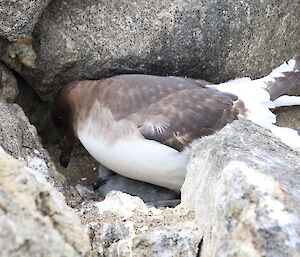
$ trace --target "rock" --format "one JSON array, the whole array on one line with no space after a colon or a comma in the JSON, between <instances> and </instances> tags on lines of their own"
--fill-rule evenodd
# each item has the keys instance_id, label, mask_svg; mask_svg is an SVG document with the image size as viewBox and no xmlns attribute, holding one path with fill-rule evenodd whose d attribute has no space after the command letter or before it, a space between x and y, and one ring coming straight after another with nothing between
<instances>
[{"instance_id":1,"label":"rock","mask_svg":"<svg viewBox=\"0 0 300 257\"><path fill-rule=\"evenodd\" d=\"M300 110L300 106L289 106L287 107L281 107L274 110L275 113L277 117L276 125L300 129L300 121L299 116ZM296 96L300 96L300 84L289 91L287 94L290 95Z\"/></svg>"},{"instance_id":2,"label":"rock","mask_svg":"<svg viewBox=\"0 0 300 257\"><path fill-rule=\"evenodd\" d=\"M277 119L276 124L280 126L290 127L293 128L300 129L300 121L299 116L300 110L300 106L294 106L290 107L282 107L275 110L276 115Z\"/></svg>"},{"instance_id":3,"label":"rock","mask_svg":"<svg viewBox=\"0 0 300 257\"><path fill-rule=\"evenodd\" d=\"M36 59L36 55L32 45L32 37L27 37L22 40L9 44L5 49L5 53L1 58L10 68L15 70L19 72L23 69L23 67L33 68L35 67Z\"/></svg>"},{"instance_id":4,"label":"rock","mask_svg":"<svg viewBox=\"0 0 300 257\"><path fill-rule=\"evenodd\" d=\"M65 1L53 0L45 9L34 30L32 44L27 42L28 49L21 41L21 47L14 45L6 54L10 58L2 57L7 64L18 71L43 99L50 101L54 92L65 83L73 80L86 79L97 79L123 73L143 73L163 75L178 75L204 79L214 82L219 82L241 76L260 77L268 73L284 61L289 59L300 52L299 40L300 36L298 18L300 14L300 1L290 1L280 2L273 0L266 0L257 2L249 1L202 1L192 0L187 2L166 0L158 1L103 1L91 0L88 4L79 0ZM27 53L28 61L24 56L20 59L19 51Z\"/></svg>"},{"instance_id":5,"label":"rock","mask_svg":"<svg viewBox=\"0 0 300 257\"><path fill-rule=\"evenodd\" d=\"M36 130L34 126L30 124L21 107L15 104L7 104L0 96L0 144L4 149L4 150L15 158L25 163L28 167L39 171L42 176L43 176L60 191L63 191L64 178L61 174L57 172L53 163L48 154L42 146Z\"/></svg>"},{"instance_id":6,"label":"rock","mask_svg":"<svg viewBox=\"0 0 300 257\"><path fill-rule=\"evenodd\" d=\"M206 257L217 256L255 257L260 256L272 257L277 256L299 256L300 248L300 196L299 192L300 184L300 152L292 149L282 143L268 131L248 121L237 121L227 126L213 136L201 139L190 161L185 182L182 188L182 204L194 210L199 223L199 227L204 231L203 243L201 255Z\"/></svg>"},{"instance_id":7,"label":"rock","mask_svg":"<svg viewBox=\"0 0 300 257\"><path fill-rule=\"evenodd\" d=\"M44 115L48 113L49 104L41 100L37 94L26 82L18 73L13 73L12 70L8 69L5 64L0 61L0 96L2 95L6 102L11 103L16 103L21 106L26 115L30 120L31 124L32 124L38 129L39 135L43 138L43 142L53 142L57 139L56 132L54 135L54 130L50 119L50 115ZM10 59L15 61L12 63L18 65L16 60L12 59ZM24 57L28 58L28 55L24 55ZM9 60L7 64L11 64ZM19 70L16 67L15 70ZM18 58L20 57L18 54Z\"/></svg>"},{"instance_id":8,"label":"rock","mask_svg":"<svg viewBox=\"0 0 300 257\"><path fill-rule=\"evenodd\" d=\"M59 142L57 131L54 130L53 125L50 119L49 110L49 103L42 101L33 88L29 87L29 86L23 78L17 74L16 75L18 85L19 93L16 99L15 103L21 106L24 112L30 121L31 124L35 126L37 130L40 137L41 137L44 144L55 143Z\"/></svg>"},{"instance_id":9,"label":"rock","mask_svg":"<svg viewBox=\"0 0 300 257\"><path fill-rule=\"evenodd\" d=\"M103 202L89 202L82 204L77 213L81 216L81 221L89 228L92 247L91 256L130 256L134 257L149 256L164 256L169 257L174 256L191 257L197 255L199 244L201 240L201 234L195 222L193 213L185 209L178 207L174 209L157 209L153 207L147 207L140 198L131 196L117 191L112 191L107 196Z\"/></svg>"},{"instance_id":10,"label":"rock","mask_svg":"<svg viewBox=\"0 0 300 257\"><path fill-rule=\"evenodd\" d=\"M0 7L0 37L5 38L12 42L13 41L18 41L31 34L40 16L44 9L51 0L19 0L17 1L2 1Z\"/></svg>"},{"instance_id":11,"label":"rock","mask_svg":"<svg viewBox=\"0 0 300 257\"><path fill-rule=\"evenodd\" d=\"M18 87L17 81L15 77L11 71L2 63L0 61L0 96L2 96L7 102L12 103L16 100L17 97L19 92Z\"/></svg>"},{"instance_id":12,"label":"rock","mask_svg":"<svg viewBox=\"0 0 300 257\"><path fill-rule=\"evenodd\" d=\"M24 166L21 162L14 159L4 152L0 146L0 241L0 256L20 256L24 257L39 256L51 257L62 256L68 257L83 256L89 251L89 241L88 236L81 225L78 218L65 203L62 194L58 192L44 180L40 173Z\"/></svg>"}]
</instances>

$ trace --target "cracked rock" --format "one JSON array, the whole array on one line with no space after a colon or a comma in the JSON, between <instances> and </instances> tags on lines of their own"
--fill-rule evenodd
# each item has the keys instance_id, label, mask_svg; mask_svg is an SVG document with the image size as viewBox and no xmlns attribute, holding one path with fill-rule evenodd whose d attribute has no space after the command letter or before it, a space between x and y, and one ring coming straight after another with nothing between
<instances>
[{"instance_id":1,"label":"cracked rock","mask_svg":"<svg viewBox=\"0 0 300 257\"><path fill-rule=\"evenodd\" d=\"M206 257L219 256L252 257L263 256L267 257L282 256L299 256L300 248L300 196L299 192L300 184L300 152L292 149L281 142L268 131L248 121L236 121L212 136L201 139L190 161L186 179L182 189L182 204L194 210L199 223L199 227L204 231L202 255Z\"/></svg>"},{"instance_id":2,"label":"cracked rock","mask_svg":"<svg viewBox=\"0 0 300 257\"><path fill-rule=\"evenodd\" d=\"M58 192L41 176L36 177L36 171L28 168L19 161L14 159L10 156L0 147L0 233L0 256L30 257L35 256L52 257L63 256L67 257L84 256L89 250L89 241L88 236L81 225L79 219L65 203L62 194Z\"/></svg>"},{"instance_id":3,"label":"cracked rock","mask_svg":"<svg viewBox=\"0 0 300 257\"><path fill-rule=\"evenodd\" d=\"M25 163L28 167L38 171L39 176L41 176L45 178L60 191L63 191L63 188L65 181L64 177L56 171L53 161L50 158L46 150L42 147L39 136L37 134L36 128L30 124L21 107L15 104L9 104L0 97L0 145L4 150L15 158Z\"/></svg>"},{"instance_id":4,"label":"cracked rock","mask_svg":"<svg viewBox=\"0 0 300 257\"><path fill-rule=\"evenodd\" d=\"M15 45L8 55L17 54L14 58L19 61L13 65L11 58L10 67L14 67L37 92L43 100L51 101L55 91L64 84L73 80L88 79L98 79L118 74L135 73L185 76L204 79L213 82L221 82L241 76L260 77L267 74L285 60L289 60L300 51L299 45L300 35L298 17L300 17L300 1L285 1L279 2L274 0L254 1L200 1L196 0L186 1L177 0L147 1L104 1L92 0L85 2L78 0L67 1L53 0L44 10L32 33L32 42L27 45L20 41L21 49ZM30 1L34 5L39 3L38 14L48 1ZM6 3L3 8L4 14L10 13ZM8 33L15 28L8 22ZM17 35L8 37L21 40ZM13 16L7 20L16 21ZM32 16L33 24L37 16ZM23 0L17 2L23 3L28 1ZM28 55L26 60L24 53Z\"/></svg>"},{"instance_id":5,"label":"cracked rock","mask_svg":"<svg viewBox=\"0 0 300 257\"><path fill-rule=\"evenodd\" d=\"M140 198L131 196L118 191L112 191L106 197L104 201L100 202L94 202L90 201L77 208L77 212L80 217L82 222L88 228L92 244L91 256L130 256L135 257L150 256L157 257L162 256L171 257L175 256L182 257L193 257L197 255L199 242L201 241L201 233L194 218L193 212L183 208L177 207L174 209L157 209L153 207L148 207Z\"/></svg>"}]
</instances>

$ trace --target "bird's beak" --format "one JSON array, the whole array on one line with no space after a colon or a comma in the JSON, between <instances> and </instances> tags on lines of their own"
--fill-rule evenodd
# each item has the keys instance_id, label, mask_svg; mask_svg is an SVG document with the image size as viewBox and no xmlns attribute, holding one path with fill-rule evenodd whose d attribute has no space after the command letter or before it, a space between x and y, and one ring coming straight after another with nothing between
<instances>
[{"instance_id":1,"label":"bird's beak","mask_svg":"<svg viewBox=\"0 0 300 257\"><path fill-rule=\"evenodd\" d=\"M71 153L73 148L73 144L68 141L66 137L64 137L64 138L60 140L61 147L62 151L59 157L59 161L62 167L67 168L69 164Z\"/></svg>"},{"instance_id":2,"label":"bird's beak","mask_svg":"<svg viewBox=\"0 0 300 257\"><path fill-rule=\"evenodd\" d=\"M70 160L70 154L66 153L67 152L62 151L59 158L59 161L62 167L67 168Z\"/></svg>"}]
</instances>

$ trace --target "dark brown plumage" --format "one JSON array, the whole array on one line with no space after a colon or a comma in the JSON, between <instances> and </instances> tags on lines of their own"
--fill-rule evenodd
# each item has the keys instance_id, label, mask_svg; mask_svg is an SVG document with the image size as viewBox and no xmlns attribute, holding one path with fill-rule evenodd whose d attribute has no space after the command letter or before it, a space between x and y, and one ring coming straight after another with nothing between
<instances>
[{"instance_id":1,"label":"dark brown plumage","mask_svg":"<svg viewBox=\"0 0 300 257\"><path fill-rule=\"evenodd\" d=\"M276 117L268 109L276 106L296 104L299 99L284 97L275 101L269 101L278 97L297 84L300 78L298 66L300 58L296 57L287 64L281 65L279 71L274 72L275 76L252 81L248 78L240 79L220 85L212 85L208 82L178 77L165 77L145 75L121 75L97 81L75 81L66 86L58 95L53 105L52 112L52 119L59 131L63 142L63 151L60 159L62 166L67 166L74 142L79 139L92 156L108 168L124 176L169 188L178 192L184 180L188 158L191 151L192 143L197 139L214 133L235 119L249 119L256 123L269 129L290 145L300 145L300 140L294 131L279 128L272 124ZM234 94L239 95L240 99Z\"/></svg>"},{"instance_id":2,"label":"dark brown plumage","mask_svg":"<svg viewBox=\"0 0 300 257\"><path fill-rule=\"evenodd\" d=\"M237 99L235 95L218 91L217 90L205 88L203 84L212 84L207 82L177 77L166 77L143 75L122 75L98 81L83 81L73 82L61 92L61 96L54 104L54 113L57 113L57 109L63 101L72 105L71 110L65 106L59 108L65 108L69 113L74 112L75 106L82 106L75 108L80 108L84 116L89 112L95 102L99 101L102 105L110 110L115 121L125 119L135 123L143 136L147 139L154 140L171 147L177 150L181 151L195 139L204 136L212 134L228 123L236 119L239 114L243 114L246 110L241 102L234 104ZM74 117L75 127L78 122L79 116ZM156 128L161 126L161 130ZM55 117L51 118L55 121Z\"/></svg>"}]
</instances>

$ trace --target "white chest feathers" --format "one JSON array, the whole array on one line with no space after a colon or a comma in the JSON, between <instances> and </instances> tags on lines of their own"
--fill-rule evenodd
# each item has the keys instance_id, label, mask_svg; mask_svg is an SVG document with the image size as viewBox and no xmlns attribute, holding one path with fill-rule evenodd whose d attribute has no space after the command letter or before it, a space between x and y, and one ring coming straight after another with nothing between
<instances>
[{"instance_id":1,"label":"white chest feathers","mask_svg":"<svg viewBox=\"0 0 300 257\"><path fill-rule=\"evenodd\" d=\"M83 129L77 132L79 139L87 150L95 159L108 168L121 175L134 179L150 183L171 189L177 191L179 191L184 181L186 173L186 168L188 160L188 152L181 153L174 149L152 140L148 140L143 138L132 135L125 136L112 142L108 142L103 138L90 133L88 129Z\"/></svg>"}]
</instances>

